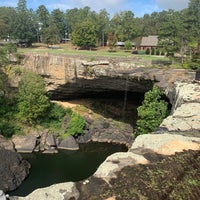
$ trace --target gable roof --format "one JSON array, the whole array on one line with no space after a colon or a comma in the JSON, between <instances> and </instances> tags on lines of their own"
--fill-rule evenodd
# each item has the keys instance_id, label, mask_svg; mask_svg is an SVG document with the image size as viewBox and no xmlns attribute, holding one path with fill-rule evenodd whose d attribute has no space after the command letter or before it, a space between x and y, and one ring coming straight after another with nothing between
<instances>
[{"instance_id":1,"label":"gable roof","mask_svg":"<svg viewBox=\"0 0 200 200\"><path fill-rule=\"evenodd\" d=\"M140 46L157 46L158 44L158 36L148 36L146 37L142 37L141 43Z\"/></svg>"}]
</instances>

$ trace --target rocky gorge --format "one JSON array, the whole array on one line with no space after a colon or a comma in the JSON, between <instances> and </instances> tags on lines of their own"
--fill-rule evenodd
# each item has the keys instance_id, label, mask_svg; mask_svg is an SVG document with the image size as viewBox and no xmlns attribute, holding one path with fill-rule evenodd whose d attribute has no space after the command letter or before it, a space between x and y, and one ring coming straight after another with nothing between
<instances>
[{"instance_id":1,"label":"rocky gorge","mask_svg":"<svg viewBox=\"0 0 200 200\"><path fill-rule=\"evenodd\" d=\"M158 167L164 158L168 163L182 154L174 154L178 152L188 151L184 154L185 162L181 165L191 165L191 169L196 171L197 178L195 186L198 190L200 188L199 177L199 169L195 163L199 160L200 140L200 85L192 82L195 76L193 71L181 69L174 69L166 67L151 67L150 61L143 61L137 58L110 59L106 58L96 58L96 59L76 57L71 56L41 55L32 54L25 57L23 68L33 71L42 75L46 81L48 91L51 93L54 100L62 100L85 96L94 96L102 95L106 97L115 93L124 93L124 91L134 94L143 93L151 89L154 83L165 93L172 105L171 114L166 118L155 132L147 135L138 136L134 141L130 140L130 129L124 132L128 133L124 140L129 146L128 152L124 153L117 153L110 156L101 165L93 176L85 180L75 183L70 182L53 185L49 188L39 189L35 191L26 197L9 197L13 199L97 199L144 199L149 197L149 193L137 188L133 183L129 182L128 175L138 166L143 167L155 163ZM105 123L102 123L103 131L95 135L95 133L87 135L88 140L102 141L110 135L109 142L116 142L115 134L109 133L103 137L106 129ZM119 194L116 186L115 181L119 182L120 179L128 183L124 182L124 187L131 188L131 192L126 189ZM175 191L171 189L156 197L148 199L162 199L163 195L168 195L166 199ZM184 170L179 166L177 178ZM54 139L48 138L43 144L49 143ZM47 138L47 136L37 135L39 140L43 137ZM160 177L165 175L162 170ZM188 155L192 157L188 162ZM55 145L49 145L49 147L55 147ZM122 179L121 175L125 177L125 180ZM12 82L14 88L16 83ZM131 194L128 196L126 192Z\"/></svg>"}]
</instances>

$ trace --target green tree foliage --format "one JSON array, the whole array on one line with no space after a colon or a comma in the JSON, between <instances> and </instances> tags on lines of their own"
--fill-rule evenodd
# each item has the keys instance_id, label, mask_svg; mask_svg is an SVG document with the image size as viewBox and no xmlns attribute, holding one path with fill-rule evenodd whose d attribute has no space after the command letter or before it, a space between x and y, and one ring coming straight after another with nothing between
<instances>
[{"instance_id":1,"label":"green tree foliage","mask_svg":"<svg viewBox=\"0 0 200 200\"><path fill-rule=\"evenodd\" d=\"M185 20L186 24L187 22L187 27L190 32L190 39L195 40L197 43L197 48L199 52L200 50L200 1L198 0L190 0L189 2L189 6L186 12L187 12L187 18Z\"/></svg>"},{"instance_id":2,"label":"green tree foliage","mask_svg":"<svg viewBox=\"0 0 200 200\"><path fill-rule=\"evenodd\" d=\"M83 131L86 123L83 117L80 115L76 113L73 113L69 122L69 124L67 130L67 135L71 135L76 137L77 136L83 134Z\"/></svg>"},{"instance_id":3,"label":"green tree foliage","mask_svg":"<svg viewBox=\"0 0 200 200\"><path fill-rule=\"evenodd\" d=\"M96 46L97 36L95 28L95 25L89 21L85 21L77 25L77 26L72 34L72 40L73 44L77 45L84 48L89 48L94 47Z\"/></svg>"},{"instance_id":4,"label":"green tree foliage","mask_svg":"<svg viewBox=\"0 0 200 200\"><path fill-rule=\"evenodd\" d=\"M105 45L105 41L106 41L109 29L109 16L108 12L104 9L102 10L101 10L99 14L96 14L96 28L99 41L99 43L102 47L103 46Z\"/></svg>"},{"instance_id":5,"label":"green tree foliage","mask_svg":"<svg viewBox=\"0 0 200 200\"><path fill-rule=\"evenodd\" d=\"M10 62L8 58L8 54L12 53L16 53L17 51L16 45L12 44L13 43L9 43L4 46L0 46L0 67L6 66Z\"/></svg>"},{"instance_id":6,"label":"green tree foliage","mask_svg":"<svg viewBox=\"0 0 200 200\"><path fill-rule=\"evenodd\" d=\"M0 67L5 66L7 63L8 65L8 62L7 51L5 47L0 47Z\"/></svg>"},{"instance_id":7,"label":"green tree foliage","mask_svg":"<svg viewBox=\"0 0 200 200\"><path fill-rule=\"evenodd\" d=\"M58 32L59 38L60 40L65 37L66 30L67 30L65 18L64 13L58 9L54 9L51 13L51 19L54 24L56 24Z\"/></svg>"},{"instance_id":8,"label":"green tree foliage","mask_svg":"<svg viewBox=\"0 0 200 200\"><path fill-rule=\"evenodd\" d=\"M168 55L173 57L175 52L179 52L186 42L185 34L183 23L183 17L180 12L172 10L168 10L170 11L164 11L162 12L164 20L162 24L160 24L159 39L159 44L167 54Z\"/></svg>"},{"instance_id":9,"label":"green tree foliage","mask_svg":"<svg viewBox=\"0 0 200 200\"><path fill-rule=\"evenodd\" d=\"M118 13L114 15L110 22L110 26L111 32L113 32L117 37L118 41L124 41L128 40L132 41L137 35L138 37L138 33L136 25L136 21L134 17L134 14L130 11L123 11L118 14Z\"/></svg>"},{"instance_id":10,"label":"green tree foliage","mask_svg":"<svg viewBox=\"0 0 200 200\"><path fill-rule=\"evenodd\" d=\"M163 119L167 116L167 103L162 100L161 99L161 95L162 95L159 89L158 89L155 85L152 90L146 93L145 96L144 100L141 106L137 108L138 112L138 116L139 118L136 123L136 127L135 136L141 135L142 134L146 134L151 132L158 128Z\"/></svg>"},{"instance_id":11,"label":"green tree foliage","mask_svg":"<svg viewBox=\"0 0 200 200\"><path fill-rule=\"evenodd\" d=\"M132 42L130 41L125 41L125 46L123 47L127 50L131 50L132 48Z\"/></svg>"},{"instance_id":12,"label":"green tree foliage","mask_svg":"<svg viewBox=\"0 0 200 200\"><path fill-rule=\"evenodd\" d=\"M41 29L46 28L47 28L49 24L49 20L50 16L49 12L45 6L44 5L40 5L36 11L37 19L38 19L38 23L39 23L41 27L40 27Z\"/></svg>"},{"instance_id":13,"label":"green tree foliage","mask_svg":"<svg viewBox=\"0 0 200 200\"><path fill-rule=\"evenodd\" d=\"M10 7L0 7L0 38L4 39L8 39L8 38L12 37L13 33L14 20L16 19L16 10L14 8Z\"/></svg>"},{"instance_id":14,"label":"green tree foliage","mask_svg":"<svg viewBox=\"0 0 200 200\"><path fill-rule=\"evenodd\" d=\"M23 76L22 79L19 84L18 103L18 108L19 112L18 115L19 119L26 123L31 124L35 123L38 118L40 118L44 116L46 111L50 105L49 99L46 94L45 87L45 83L42 77L36 74L30 72L26 72Z\"/></svg>"},{"instance_id":15,"label":"green tree foliage","mask_svg":"<svg viewBox=\"0 0 200 200\"><path fill-rule=\"evenodd\" d=\"M60 42L60 34L56 24L51 20L49 25L48 27L43 29L42 36L42 41L46 44L56 44Z\"/></svg>"},{"instance_id":16,"label":"green tree foliage","mask_svg":"<svg viewBox=\"0 0 200 200\"><path fill-rule=\"evenodd\" d=\"M25 41L30 44L33 41L34 35L33 31L34 27L30 11L27 9L26 0L19 0L18 3L18 5L16 11L17 14L15 19L13 19L15 23L14 22L13 29L13 37L22 41Z\"/></svg>"}]
</instances>

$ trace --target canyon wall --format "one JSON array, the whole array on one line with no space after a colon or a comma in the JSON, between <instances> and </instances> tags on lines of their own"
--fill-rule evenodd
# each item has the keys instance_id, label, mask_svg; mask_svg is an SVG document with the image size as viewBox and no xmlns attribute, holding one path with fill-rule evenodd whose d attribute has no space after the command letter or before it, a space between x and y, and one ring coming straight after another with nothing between
<instances>
[{"instance_id":1,"label":"canyon wall","mask_svg":"<svg viewBox=\"0 0 200 200\"><path fill-rule=\"evenodd\" d=\"M23 64L25 69L35 72L42 75L45 78L48 90L54 99L63 99L79 97L85 94L93 94L115 92L122 92L125 90L132 92L144 93L152 88L152 85L155 83L163 90L167 92L171 100L173 101L173 94L170 93L171 89L175 81L191 81L194 77L194 72L182 69L173 69L165 67L151 67L151 62L137 58L125 58L89 57L43 54L44 55L34 54L26 54Z\"/></svg>"}]
</instances>

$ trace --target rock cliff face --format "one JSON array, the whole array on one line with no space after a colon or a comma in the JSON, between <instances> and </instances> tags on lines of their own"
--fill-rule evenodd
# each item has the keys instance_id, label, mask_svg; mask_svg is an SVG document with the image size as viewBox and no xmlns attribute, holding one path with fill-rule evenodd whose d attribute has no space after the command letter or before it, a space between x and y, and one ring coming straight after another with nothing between
<instances>
[{"instance_id":1,"label":"rock cliff face","mask_svg":"<svg viewBox=\"0 0 200 200\"><path fill-rule=\"evenodd\" d=\"M172 86L175 81L186 81L194 79L194 73L186 71L182 69L151 68L151 63L148 61L139 60L138 58L117 58L113 59L109 58L93 58L73 56L53 55L46 54L46 55L31 54L25 56L24 63L24 68L35 72L45 77L48 91L51 92L54 99L61 99L78 97L83 96L99 95L111 94L115 92L125 92L123 91L143 93L151 89L153 84L155 83L162 89L166 89Z\"/></svg>"}]
</instances>

